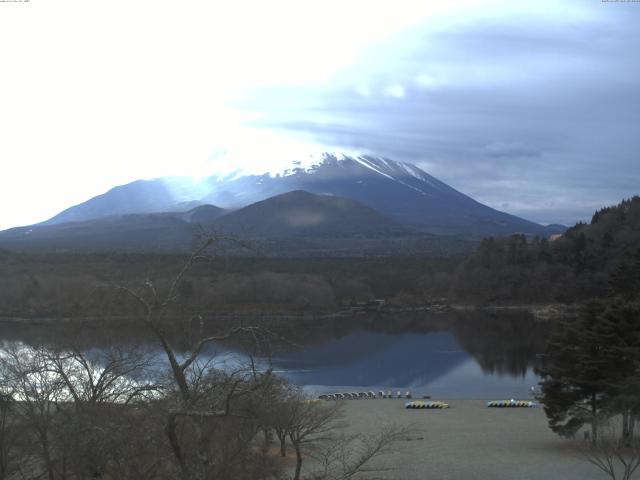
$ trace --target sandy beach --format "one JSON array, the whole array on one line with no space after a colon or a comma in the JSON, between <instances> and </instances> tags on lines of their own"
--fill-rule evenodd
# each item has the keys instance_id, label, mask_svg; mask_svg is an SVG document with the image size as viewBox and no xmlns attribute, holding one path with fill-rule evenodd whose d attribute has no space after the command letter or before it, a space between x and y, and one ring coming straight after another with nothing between
<instances>
[{"instance_id":1,"label":"sandy beach","mask_svg":"<svg viewBox=\"0 0 640 480\"><path fill-rule=\"evenodd\" d=\"M379 476L384 479L405 480L431 479L442 480L475 479L508 480L556 479L579 480L602 479L607 477L579 455L578 448L581 442L565 440L549 430L543 408L487 408L485 400L444 400L452 406L448 409L438 410L410 410L404 408L405 399L346 400L344 409L349 431L372 434L383 424L409 425L417 430L397 445L398 452L384 458L385 464L394 464L398 469Z\"/></svg>"}]
</instances>

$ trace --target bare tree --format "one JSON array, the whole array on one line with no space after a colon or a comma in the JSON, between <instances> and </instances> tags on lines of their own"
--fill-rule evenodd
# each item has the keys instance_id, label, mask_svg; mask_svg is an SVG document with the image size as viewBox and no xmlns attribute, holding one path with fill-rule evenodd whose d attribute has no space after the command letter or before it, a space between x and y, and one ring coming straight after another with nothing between
<instances>
[{"instance_id":1,"label":"bare tree","mask_svg":"<svg viewBox=\"0 0 640 480\"><path fill-rule=\"evenodd\" d=\"M158 464L157 453L149 451L154 441L145 446L139 444L140 433L155 429L149 425L150 411L148 401L159 397L163 386L150 380L153 364L147 352L139 348L124 348L113 346L87 354L74 346L65 348L39 349L46 360L47 374L61 380L65 390L65 403L57 412L61 420L55 432L55 439L58 450L65 452L67 473L79 476L88 475L96 477L106 473L110 465L123 465L125 460L128 469L136 470L140 478L145 478L141 472ZM163 448L155 442L159 453ZM145 408L137 409L143 403Z\"/></svg>"},{"instance_id":2,"label":"bare tree","mask_svg":"<svg viewBox=\"0 0 640 480\"><path fill-rule=\"evenodd\" d=\"M311 461L311 465L304 477L316 480L347 480L366 474L389 470L393 468L373 461L377 458L394 453L393 445L413 432L410 428L391 425L383 426L378 434L371 436L343 433L346 426L343 420L342 403L326 403L315 400L306 400L301 394L296 397L289 397L288 404L289 419L287 428L291 442L296 454L296 462L293 480L301 479L303 460L308 457Z\"/></svg>"},{"instance_id":3,"label":"bare tree","mask_svg":"<svg viewBox=\"0 0 640 480\"><path fill-rule=\"evenodd\" d=\"M147 280L138 286L111 285L139 309L141 322L155 338L168 365L163 382L156 379L158 367L142 349L109 347L99 350L86 351L71 344L54 348L17 346L0 351L0 480L17 471L22 479L81 480L92 478L159 480L213 480L217 479L252 480L281 478L284 463L268 449L269 431L277 433L283 457L289 442L296 454L295 480L301 479L303 459L310 458L314 464L307 478L348 479L366 471L372 459L384 454L395 439L394 432L384 430L378 438L335 434L341 426L340 404L307 400L300 390L273 374L268 362L257 361L252 354L269 359L269 344L272 334L263 327L240 325L215 335L204 335L204 317L184 309L187 275L196 262L209 258L206 252L220 237L207 237L168 283ZM211 344L243 340L253 347L253 352L231 366L222 364L208 351ZM176 330L188 340L186 348L175 348L172 335ZM21 433L25 441L17 443L12 440ZM265 433L265 442L259 443L261 433Z\"/></svg>"},{"instance_id":4,"label":"bare tree","mask_svg":"<svg viewBox=\"0 0 640 480\"><path fill-rule=\"evenodd\" d=\"M257 340L262 330L253 326L242 326L236 327L221 335L209 336L198 336L186 350L180 359L169 340L169 336L165 330L166 317L172 307L179 303L180 297L180 287L188 272L198 260L209 259L207 251L217 242L224 238L210 235L191 255L172 280L166 291L162 291L148 278L141 289L136 289L123 285L114 285L116 289L124 292L135 300L143 309L143 321L157 339L168 361L173 378L184 406L188 406L193 399L193 390L188 378L190 368L199 357L205 347L214 342L221 342L243 334L249 335ZM191 314L182 319L183 327L189 327L194 320L202 320L201 315Z\"/></svg>"},{"instance_id":5,"label":"bare tree","mask_svg":"<svg viewBox=\"0 0 640 480\"><path fill-rule=\"evenodd\" d=\"M312 454L316 467L309 477L318 480L347 480L364 475L369 475L395 469L395 467L385 462L375 462L376 459L396 453L394 447L397 442L402 440L413 432L409 427L400 427L393 425L386 425L381 428L380 432L371 437L360 434L348 435L343 434L333 436L330 441L322 443Z\"/></svg>"},{"instance_id":6,"label":"bare tree","mask_svg":"<svg viewBox=\"0 0 640 480\"><path fill-rule=\"evenodd\" d=\"M286 437L290 440L296 455L294 480L300 480L304 455L324 443L336 442L335 429L340 427L340 404L323 404L305 399L301 393L285 386L271 374L271 369L259 374L252 360L247 368L229 372L208 368L207 362L201 363L201 354L208 344L222 342L244 335L253 340L254 345L260 346L268 333L262 327L248 326L235 327L223 334L214 336L200 336L194 340L183 355L179 356L169 341L163 322L167 314L180 298L179 289L187 273L199 259L207 258L206 251L218 241L220 237L209 237L192 254L164 292L149 280L138 290L123 286L116 287L125 292L143 308L143 322L153 332L166 356L176 389L175 406L168 411L166 431L171 447L185 479L198 480L205 478L231 478L230 459L246 456L250 445L258 431L273 429L279 438L281 456L286 455ZM396 437L387 431L374 443L362 437L343 438L337 443L359 453L347 459L343 456L341 463L342 478L351 478L375 457L385 453L388 446ZM236 439L241 439L240 444L221 437L230 423L234 426ZM188 315L183 328L190 325L194 319L203 320L198 315ZM235 449L222 459L220 453L235 445ZM325 470L326 475L335 475L338 469ZM259 397L263 404L259 409L254 401Z\"/></svg>"},{"instance_id":7,"label":"bare tree","mask_svg":"<svg viewBox=\"0 0 640 480\"><path fill-rule=\"evenodd\" d=\"M599 426L599 434L597 442L585 445L581 453L584 459L607 475L612 480L629 480L640 465L640 441L634 438L630 439L620 439L617 434L615 428L609 423Z\"/></svg>"},{"instance_id":8,"label":"bare tree","mask_svg":"<svg viewBox=\"0 0 640 480\"><path fill-rule=\"evenodd\" d=\"M137 408L157 387L148 382L135 380L132 376L141 372L148 361L135 350L127 352L119 348L97 352L92 360L78 349L50 349L39 347L18 346L4 349L0 355L0 376L3 380L4 396L16 400L9 403L11 410L5 421L19 422L25 440L16 446L23 463L19 467L24 478L74 479L99 476L105 473L110 465L116 465L126 459L128 469L142 470L138 466L145 464L157 464L161 447L146 439L146 446L139 441L141 432L146 432L151 424L148 420L151 408ZM119 478L145 478L139 475ZM154 434L161 436L161 430Z\"/></svg>"},{"instance_id":9,"label":"bare tree","mask_svg":"<svg viewBox=\"0 0 640 480\"><path fill-rule=\"evenodd\" d=\"M193 252L166 288L162 289L149 279L138 289L116 284L115 288L133 298L143 310L142 322L155 336L168 362L175 393L166 397L169 401L166 420L166 434L174 456L185 479L198 480L205 478L226 478L220 476L226 467L212 444L216 437L213 432L222 432L221 425L231 423L230 416L236 419L236 428L249 426L247 436L243 437L243 455L249 451L250 444L258 430L255 426L254 412L237 408L235 403L246 406L251 397L256 397L274 380L270 370L259 372L251 358L247 367L238 368L231 372L213 368L210 362L202 361L202 352L209 344L225 341L242 336L247 336L257 345L261 345L265 335L264 329L253 326L237 326L222 334L205 336L200 333L180 355L170 342L166 327L168 314L176 309L181 297L180 290L190 269L200 260L209 258L207 251L224 238L219 236L208 236L204 242ZM189 330L193 322L198 321L202 326L202 316L180 312L184 315L181 323L184 330ZM232 454L235 458L240 454L240 446L236 444L237 448Z\"/></svg>"},{"instance_id":10,"label":"bare tree","mask_svg":"<svg viewBox=\"0 0 640 480\"><path fill-rule=\"evenodd\" d=\"M273 431L278 440L280 456L286 458L287 450L287 439L296 419L296 413L300 403L304 400L298 389L287 382L284 379L278 378L265 393L264 400L264 407L261 411L263 418L263 428Z\"/></svg>"},{"instance_id":11,"label":"bare tree","mask_svg":"<svg viewBox=\"0 0 640 480\"><path fill-rule=\"evenodd\" d=\"M62 380L76 408L81 409L101 403L127 404L156 396L163 387L159 383L148 380L153 377L153 362L147 353L140 348L123 348L114 346L94 352L91 358L75 346L61 348L42 350L42 354L48 360L47 365L48 371Z\"/></svg>"},{"instance_id":12,"label":"bare tree","mask_svg":"<svg viewBox=\"0 0 640 480\"><path fill-rule=\"evenodd\" d=\"M0 394L0 480L5 480L10 478L18 471L19 459L18 443L22 435L22 429L19 423L19 418L14 414L15 401L10 393L4 391L6 386L0 385L2 391Z\"/></svg>"},{"instance_id":13,"label":"bare tree","mask_svg":"<svg viewBox=\"0 0 640 480\"><path fill-rule=\"evenodd\" d=\"M288 427L288 434L296 454L296 463L294 476L294 480L299 480L300 478L303 460L303 453L311 447L325 441L331 439L332 432L339 427L338 422L341 417L341 409L342 405L338 403L327 404L312 400L305 400L300 397L299 401L290 405L290 412L291 416Z\"/></svg>"},{"instance_id":14,"label":"bare tree","mask_svg":"<svg viewBox=\"0 0 640 480\"><path fill-rule=\"evenodd\" d=\"M65 392L64 384L60 378L49 374L48 361L42 351L25 347L21 348L14 347L4 350L0 358L1 374L7 389L11 392L12 397L17 400L14 405L14 412L22 418L25 426L32 436L32 448L23 453L23 458L30 467L31 473L34 477L38 475L45 476L50 480L56 480L59 471L64 469L65 458L63 453L56 450L53 440L55 430L58 419L57 414L61 403L67 399ZM36 458L40 461L29 461Z\"/></svg>"}]
</instances>

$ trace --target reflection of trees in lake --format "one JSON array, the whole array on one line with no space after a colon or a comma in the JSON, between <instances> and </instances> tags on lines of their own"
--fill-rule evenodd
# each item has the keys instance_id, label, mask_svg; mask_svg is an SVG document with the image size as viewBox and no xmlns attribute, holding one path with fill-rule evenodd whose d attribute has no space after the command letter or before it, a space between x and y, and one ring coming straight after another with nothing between
<instances>
[{"instance_id":1,"label":"reflection of trees in lake","mask_svg":"<svg viewBox=\"0 0 640 480\"><path fill-rule=\"evenodd\" d=\"M304 351L312 347L320 347L332 340L339 339L357 332L371 332L384 334L452 332L460 346L476 360L484 371L501 375L524 376L528 370L535 365L536 355L544 350L549 324L535 320L530 314L522 311L515 313L473 311L441 314L427 314L423 312L400 314L378 314L363 316L324 318L311 317L267 318L262 317L217 319L204 324L204 332L200 332L200 325L194 325L193 330L210 335L237 325L242 322L262 325L278 335L272 346L273 352ZM153 345L154 339L134 322L101 325L94 323L72 323L52 325L30 325L0 324L0 339L7 341L18 341L35 346L53 346L72 342L82 348L106 348L111 345ZM189 332L177 331L169 336L178 349L189 340L183 336ZM244 344L231 342L228 347L235 350L244 350Z\"/></svg>"},{"instance_id":2,"label":"reflection of trees in lake","mask_svg":"<svg viewBox=\"0 0 640 480\"><path fill-rule=\"evenodd\" d=\"M83 350L108 348L114 345L129 346L157 346L157 340L141 323L138 319L119 319L110 321L55 321L25 323L19 322L0 322L0 342L10 343L17 342L36 347L62 347L71 344ZM256 318L240 318L238 319L222 319L202 325L198 322L194 322L186 327L182 328L172 327L170 323L164 325L171 345L179 351L183 351L191 344L192 340L200 335L210 336L219 334L248 321L256 321ZM237 340L233 346L239 350L246 346L252 345L250 341L243 341Z\"/></svg>"},{"instance_id":3,"label":"reflection of trees in lake","mask_svg":"<svg viewBox=\"0 0 640 480\"><path fill-rule=\"evenodd\" d=\"M371 321L369 325L371 329L388 333L410 332L425 333L440 331L449 331L453 333L457 341L464 350L474 358L486 373L524 377L529 369L535 367L537 355L544 351L550 326L547 322L537 320L533 315L526 311L503 312L475 310L462 312L449 312L445 314L408 314L394 317L391 321Z\"/></svg>"},{"instance_id":4,"label":"reflection of trees in lake","mask_svg":"<svg viewBox=\"0 0 640 480\"><path fill-rule=\"evenodd\" d=\"M485 372L502 375L525 376L527 370L535 366L537 355L543 352L545 348L550 324L535 319L530 313L520 311L507 313L481 312L475 312L470 315L461 315L451 324L451 329L460 344L466 352L471 354Z\"/></svg>"}]
</instances>

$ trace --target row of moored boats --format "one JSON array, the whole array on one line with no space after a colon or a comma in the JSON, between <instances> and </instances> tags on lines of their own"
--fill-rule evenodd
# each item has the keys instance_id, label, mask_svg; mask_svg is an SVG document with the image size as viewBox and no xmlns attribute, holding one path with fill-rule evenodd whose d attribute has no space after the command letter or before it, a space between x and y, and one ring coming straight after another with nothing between
<instances>
[{"instance_id":1,"label":"row of moored boats","mask_svg":"<svg viewBox=\"0 0 640 480\"><path fill-rule=\"evenodd\" d=\"M368 392L346 392L326 394L319 395L318 399L323 400L363 399L390 398L399 398L412 399L412 394L408 391L403 395L401 391L397 391L396 395L391 391L380 391L376 394L373 390ZM487 402L487 407L494 408L532 408L538 406L535 402L527 400L519 400L512 399L508 400L495 400ZM421 400L414 400L404 404L406 409L438 409L449 408L449 404L441 401ZM425 395L424 398L431 398Z\"/></svg>"},{"instance_id":2,"label":"row of moored boats","mask_svg":"<svg viewBox=\"0 0 640 480\"><path fill-rule=\"evenodd\" d=\"M365 399L388 398L404 398L408 399L412 398L412 394L409 390L403 394L399 390L394 396L394 392L390 391L380 391L376 394L373 390L368 392L346 392L326 394L319 395L318 398L322 400L330 400L353 399ZM430 398L429 396L424 398Z\"/></svg>"}]
</instances>

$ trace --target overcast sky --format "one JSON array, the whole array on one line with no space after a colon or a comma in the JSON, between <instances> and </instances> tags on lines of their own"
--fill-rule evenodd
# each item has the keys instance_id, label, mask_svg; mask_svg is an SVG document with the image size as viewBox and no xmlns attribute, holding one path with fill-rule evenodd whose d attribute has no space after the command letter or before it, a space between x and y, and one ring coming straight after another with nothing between
<instances>
[{"instance_id":1,"label":"overcast sky","mask_svg":"<svg viewBox=\"0 0 640 480\"><path fill-rule=\"evenodd\" d=\"M640 192L640 3L592 0L472 1L406 1L382 2L350 0L302 1L139 1L34 0L0 3L0 228L37 222L123 182L166 175L207 175L219 167L219 148L243 150L242 161L267 166L278 157L316 148L355 150L413 162L431 174L488 205L542 223L571 223L588 218L598 208Z\"/></svg>"}]
</instances>

